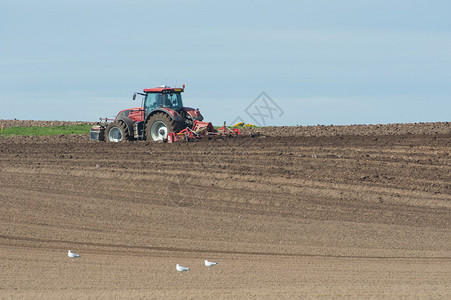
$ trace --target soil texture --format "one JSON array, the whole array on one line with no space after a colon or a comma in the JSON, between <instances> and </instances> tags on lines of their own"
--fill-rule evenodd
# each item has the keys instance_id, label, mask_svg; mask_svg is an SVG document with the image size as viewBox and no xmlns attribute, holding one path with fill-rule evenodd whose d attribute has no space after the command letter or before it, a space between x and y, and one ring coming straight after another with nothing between
<instances>
[{"instance_id":1,"label":"soil texture","mask_svg":"<svg viewBox=\"0 0 451 300\"><path fill-rule=\"evenodd\" d=\"M233 299L300 299L304 298L327 299L401 298L406 299L451 299L451 136L449 123L422 124L288 127L254 129L264 135L258 137L173 143L135 142L113 143L89 141L89 135L40 137L0 137L0 298L47 299L78 298ZM82 256L76 260L66 256L69 249ZM176 264L189 267L190 271L182 273L176 271ZM220 263L210 268L203 265L206 259Z\"/></svg>"}]
</instances>

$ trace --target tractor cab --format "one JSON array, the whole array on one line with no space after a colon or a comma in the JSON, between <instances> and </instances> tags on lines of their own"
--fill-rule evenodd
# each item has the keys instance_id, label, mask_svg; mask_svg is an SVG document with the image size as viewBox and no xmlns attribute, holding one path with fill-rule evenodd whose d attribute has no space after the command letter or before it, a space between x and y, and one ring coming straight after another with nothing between
<instances>
[{"instance_id":1,"label":"tractor cab","mask_svg":"<svg viewBox=\"0 0 451 300\"><path fill-rule=\"evenodd\" d=\"M162 113L169 115L171 119L177 121L182 129L188 127L192 127L194 120L202 121L203 117L200 113L198 109L188 107L184 107L181 94L184 90L185 86L181 88L176 88L165 86L142 90L145 93L138 93L143 96L142 112L141 112L143 121L147 120L155 114Z\"/></svg>"},{"instance_id":2,"label":"tractor cab","mask_svg":"<svg viewBox=\"0 0 451 300\"><path fill-rule=\"evenodd\" d=\"M145 94L144 104L144 108L146 112L146 117L154 110L158 108L167 108L179 112L183 108L183 104L181 94L183 91L183 89L169 88L157 88L153 89L148 89L144 90Z\"/></svg>"}]
</instances>

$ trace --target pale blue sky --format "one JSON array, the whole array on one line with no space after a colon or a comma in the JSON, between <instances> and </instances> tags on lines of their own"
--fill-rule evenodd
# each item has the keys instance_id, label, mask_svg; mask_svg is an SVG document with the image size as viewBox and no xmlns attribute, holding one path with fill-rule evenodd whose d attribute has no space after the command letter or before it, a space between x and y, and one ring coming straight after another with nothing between
<instances>
[{"instance_id":1,"label":"pale blue sky","mask_svg":"<svg viewBox=\"0 0 451 300\"><path fill-rule=\"evenodd\" d=\"M99 117L113 117L119 110L141 105L131 100L133 92L160 85L187 85L183 100L186 106L199 107L205 118L219 125L224 120L229 123L239 117L248 122L254 122L245 110L254 104L260 107L261 99L252 102L264 91L280 109L271 117L265 117L265 125L293 125L386 123L451 121L451 1L386 1L382 0L302 1L145 1L141 0L113 1L82 0L74 1L12 1L0 0L0 119L71 120L97 121Z\"/></svg>"}]
</instances>

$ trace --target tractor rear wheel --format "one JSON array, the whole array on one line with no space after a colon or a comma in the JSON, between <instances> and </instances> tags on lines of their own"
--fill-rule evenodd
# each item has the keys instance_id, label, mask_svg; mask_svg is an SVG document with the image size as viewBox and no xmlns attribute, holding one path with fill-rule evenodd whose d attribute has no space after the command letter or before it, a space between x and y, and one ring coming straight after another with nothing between
<instances>
[{"instance_id":1,"label":"tractor rear wheel","mask_svg":"<svg viewBox=\"0 0 451 300\"><path fill-rule=\"evenodd\" d=\"M180 122L174 121L169 115L162 113L158 113L149 118L146 124L146 139L150 141L158 141L167 139L169 133L174 132L179 132L182 128Z\"/></svg>"},{"instance_id":2,"label":"tractor rear wheel","mask_svg":"<svg viewBox=\"0 0 451 300\"><path fill-rule=\"evenodd\" d=\"M123 122L115 122L117 121L110 123L105 130L105 140L108 142L122 142L131 140L128 130L126 126Z\"/></svg>"}]
</instances>

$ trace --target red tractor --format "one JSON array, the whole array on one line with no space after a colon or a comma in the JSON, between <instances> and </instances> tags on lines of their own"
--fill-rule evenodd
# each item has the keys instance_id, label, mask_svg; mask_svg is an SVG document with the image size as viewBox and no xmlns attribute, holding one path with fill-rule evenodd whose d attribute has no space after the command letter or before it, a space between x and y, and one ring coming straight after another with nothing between
<instances>
[{"instance_id":1,"label":"red tractor","mask_svg":"<svg viewBox=\"0 0 451 300\"><path fill-rule=\"evenodd\" d=\"M177 133L185 129L190 130L195 125L202 123L203 118L198 109L183 106L181 93L184 92L185 85L181 88L175 88L164 86L148 89L144 89L142 93L135 92L132 99L135 100L137 95L143 96L141 107L126 109L119 112L113 122L109 123L106 128L104 137L107 142L120 142L130 140L134 140L167 141L168 135ZM203 126L212 127L210 122Z\"/></svg>"}]
</instances>

